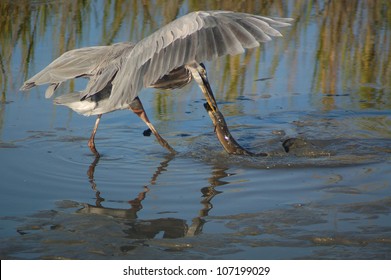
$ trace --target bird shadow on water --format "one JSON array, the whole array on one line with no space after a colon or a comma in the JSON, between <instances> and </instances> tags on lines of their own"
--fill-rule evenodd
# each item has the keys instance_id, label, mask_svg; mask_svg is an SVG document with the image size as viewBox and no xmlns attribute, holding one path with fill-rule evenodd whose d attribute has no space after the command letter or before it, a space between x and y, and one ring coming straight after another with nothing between
<instances>
[{"instance_id":1,"label":"bird shadow on water","mask_svg":"<svg viewBox=\"0 0 391 280\"><path fill-rule=\"evenodd\" d=\"M228 169L238 161L249 161L248 157L230 157L231 161L208 162L211 166L207 185L199 189L200 195L190 199L199 201L199 208L192 214L166 211L162 218L150 217L149 214L143 215L143 211L157 211L144 206L151 207L147 200L154 200L153 189L159 186L159 178L170 170L170 164L190 155L185 153L177 155L168 154L158 163L146 185L140 185L142 189L138 194L123 198L117 205L126 205L122 207L111 207L113 201L106 199L112 195L109 190L100 187L100 177L95 173L104 167L105 158L94 158L86 170L84 182L94 195L93 202L82 202L67 200L58 201L54 210L41 211L22 219L22 225L17 227L18 236L1 243L2 259L156 259L253 258L357 258L357 252L365 248L372 248L362 257L387 258L390 239L387 235L391 231L388 225L376 226L377 217L389 214L390 198L367 203L356 203L339 205L337 211L357 223L357 231L335 232L324 229L330 218L330 211L335 211L335 205L325 203L296 204L291 207L279 207L254 213L249 212L245 209L241 212L230 215L210 215L214 199L225 191L223 186L230 183L227 177L235 176ZM213 225L222 224L223 228L215 233L203 228L209 221ZM291 152L305 144L300 141L290 143ZM371 225L362 226L363 214L371 221ZM246 247L262 253L245 255ZM284 248L284 254L276 254L271 248ZM331 249L340 246L340 251ZM221 207L221 201L216 206ZM346 251L346 246L352 249ZM202 148L198 153L203 154Z\"/></svg>"},{"instance_id":2,"label":"bird shadow on water","mask_svg":"<svg viewBox=\"0 0 391 280\"><path fill-rule=\"evenodd\" d=\"M211 185L201 189L202 197L200 202L202 206L198 213L192 220L190 226L184 219L172 218L167 218L151 219L147 220L139 219L137 213L143 209L143 201L148 199L148 193L151 188L145 185L143 190L138 194L136 198L128 200L129 208L125 209L119 208L110 208L103 205L105 200L99 190L94 178L95 170L99 162L100 158L95 158L89 167L87 174L91 188L95 193L96 198L95 205L89 204L83 204L83 207L77 211L77 213L86 214L97 214L120 219L124 219L124 224L128 228L124 230L128 238L135 239L150 239L155 238L159 233L164 238L177 238L197 235L202 231L202 227L205 222L204 218L208 215L209 210L213 208L211 201L215 195L221 193L214 188L222 184L221 179L228 175L222 170L215 171L210 180ZM169 153L156 169L150 180L150 185L154 185L158 179L159 175L166 171L169 165L170 161L174 159L175 155Z\"/></svg>"},{"instance_id":3,"label":"bird shadow on water","mask_svg":"<svg viewBox=\"0 0 391 280\"><path fill-rule=\"evenodd\" d=\"M258 128L246 127L239 131L233 130L240 143L256 151L268 151L269 157L236 156L228 155L218 145L213 132L209 132L184 141L178 145L182 152L174 155L168 154L161 160L154 160L155 167L148 173L147 183L136 182L141 189L116 201L108 199L118 190L104 187L108 183L114 187L118 182L114 172L122 173L115 168L125 164L133 167L129 157L116 157L117 149L111 150L112 157L104 153L102 158L93 158L90 164L85 165L85 175L81 179L83 188L87 188L95 197L90 201L60 200L52 210L40 211L18 221L22 224L17 227L18 236L9 239L1 245L2 259L116 259L233 258L337 258L357 258L357 252L364 248L372 248L362 257L386 258L390 256L386 251L390 244L390 226L379 224L383 216L390 212L390 198L362 203L347 203L340 205L316 203L303 204L299 203L285 207L276 207L266 210L262 207L254 213L244 207L240 211L226 212L220 209L238 201L229 200L229 193L222 195L225 190L224 186L236 180L232 169L258 170L295 168L301 175L304 167L330 167L363 164L380 161L389 156L389 139L309 139L289 137L282 133L267 141L246 136ZM207 185L190 183L182 193L177 193L179 185L186 182L188 176L197 177L197 173L189 175L184 169L178 169L177 164L190 161L197 166L207 166ZM336 211L356 224L357 230L337 232L324 227L330 222L330 211ZM158 213L154 199L159 191L166 203ZM159 183L167 173L176 186L164 188ZM270 190L259 187L256 194L259 199L270 194ZM195 188L196 195L192 194L182 201L198 205L182 205L181 197ZM278 254L267 248L278 248L292 254ZM331 185L326 191L348 191ZM122 179L129 185L128 180L132 176L128 174ZM170 201L175 201L175 210L169 206ZM331 250L336 246L342 246L340 251ZM67 138L61 138L63 142L74 142ZM178 180L174 175L186 177ZM364 224L367 219L373 226ZM214 199L215 210L211 216ZM141 181L147 177L143 172ZM344 246L351 248L347 253ZM101 177L100 171L108 178ZM79 166L81 162L71 162ZM121 154L125 147L120 146ZM134 172L148 170L143 168ZM253 253L262 251L261 255Z\"/></svg>"},{"instance_id":4,"label":"bird shadow on water","mask_svg":"<svg viewBox=\"0 0 391 280\"><path fill-rule=\"evenodd\" d=\"M109 207L113 200L107 200L106 196L111 196L109 192L101 192L95 174L104 158L94 158L87 170L85 179L95 196L94 203L90 203L67 200L58 201L54 209L41 211L19 220L23 224L17 227L18 236L9 240L8 245L3 243L1 255L3 259L99 259L112 258L116 259L127 258L159 258L156 254L162 249L167 252L178 252L193 247L187 242L164 242L164 240L170 240L191 238L201 234L209 212L213 208L212 201L215 196L221 193L216 187L226 184L222 179L230 175L225 172L227 168L215 168L208 180L209 184L200 189L199 208L190 219L176 217L183 214L174 212L156 213L166 217L160 218L139 218L144 208L143 204L148 200L151 190L158 182L159 176L168 170L170 162L177 156L171 154L167 154L152 174L148 184L134 197L125 198L113 204L128 206L122 207ZM148 244L151 240L156 240L157 244ZM164 258L172 258L168 256Z\"/></svg>"}]
</instances>

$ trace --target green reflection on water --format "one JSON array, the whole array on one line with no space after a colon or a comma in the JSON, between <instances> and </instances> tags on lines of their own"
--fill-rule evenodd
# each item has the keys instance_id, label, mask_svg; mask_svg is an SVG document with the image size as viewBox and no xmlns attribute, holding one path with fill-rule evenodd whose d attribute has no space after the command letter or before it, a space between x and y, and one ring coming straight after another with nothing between
<instances>
[{"instance_id":1,"label":"green reflection on water","mask_svg":"<svg viewBox=\"0 0 391 280\"><path fill-rule=\"evenodd\" d=\"M2 103L5 103L10 92L17 92L23 80L31 76L44 67L39 60L42 50L36 50L38 43L47 42L54 45L49 61L70 49L85 46L85 42L94 42L94 44L109 44L119 41L137 41L150 34L162 25L171 21L180 15L195 10L222 9L276 16L294 17L296 21L292 28L283 31L285 38L257 49L249 51L242 56L226 57L219 62L219 72L214 74L219 100L233 101L242 94L246 79L251 81L254 89L258 78L272 77L284 56L287 61L286 68L290 69L284 81L274 81L286 84L286 91L295 91L295 84L304 82L296 76L303 62L312 65L306 73L311 93L316 95L323 94L316 105L325 110L334 109L338 100L332 97L348 92L351 100L363 108L389 109L391 104L390 94L391 84L391 2L387 1L261 1L140 1L81 1L0 1L0 55ZM251 76L247 66L253 61L256 74L260 63L264 62L266 56L271 56L271 62L264 77ZM156 109L157 115L169 110L172 106L157 95ZM310 56L302 56L308 45L316 45L313 52L308 49ZM271 81L267 81L262 89L268 91ZM74 85L70 83L69 90L73 90Z\"/></svg>"}]
</instances>

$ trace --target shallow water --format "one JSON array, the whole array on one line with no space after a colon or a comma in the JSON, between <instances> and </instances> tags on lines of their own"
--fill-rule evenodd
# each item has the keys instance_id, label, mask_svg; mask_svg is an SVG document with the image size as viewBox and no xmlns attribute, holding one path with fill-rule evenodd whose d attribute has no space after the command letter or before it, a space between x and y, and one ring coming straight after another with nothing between
<instances>
[{"instance_id":1,"label":"shallow water","mask_svg":"<svg viewBox=\"0 0 391 280\"><path fill-rule=\"evenodd\" d=\"M253 0L239 7L234 3L217 4L212 1L166 5L151 1L131 2L113 1L111 6L104 1L45 2L0 3L1 12L11 17L1 32L2 98L0 105L0 188L2 200L0 206L0 257L4 259L391 259L391 253L391 82L390 25L389 4L379 1L363 2L321 1L270 1L267 9ZM145 126L135 115L125 111L104 115L95 141L102 156L98 161L91 154L86 144L95 119L77 115L64 107L57 107L44 98L44 86L27 93L17 92L23 81L40 70L64 51L72 48L130 40L136 42L173 18L196 9L228 9L259 14L294 17L295 26L281 30L284 36L246 54L206 64L213 89L232 133L239 143L253 152L269 152L269 157L228 156L216 139L200 90L193 84L172 92L144 90L140 96L149 115L158 130L179 153L171 156L151 137L143 137ZM83 82L64 85L63 92L82 86ZM288 153L282 146L290 138ZM343 25L333 25L344 15ZM356 11L346 18L345 9ZM364 25L368 32L356 32ZM30 19L30 24L25 24L23 15ZM376 19L381 14L384 25Z\"/></svg>"}]
</instances>

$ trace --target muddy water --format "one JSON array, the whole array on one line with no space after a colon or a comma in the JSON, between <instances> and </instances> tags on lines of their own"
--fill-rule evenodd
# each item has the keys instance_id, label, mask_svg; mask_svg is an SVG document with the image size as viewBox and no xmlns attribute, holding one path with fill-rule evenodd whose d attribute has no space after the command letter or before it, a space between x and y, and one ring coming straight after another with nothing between
<instances>
[{"instance_id":1,"label":"muddy water","mask_svg":"<svg viewBox=\"0 0 391 280\"><path fill-rule=\"evenodd\" d=\"M375 25L376 15L366 11L385 7L360 5L348 8L357 9L356 18L344 18L355 28L364 22L370 28L371 40L365 41L361 33L349 39L354 43L349 49L343 43L344 39L332 40L328 36L351 35L347 26L332 26L345 6L316 1L316 5L274 1L267 10L251 3L239 8L205 4L195 8L186 1L177 7L180 15L195 9L232 9L249 12L298 18L294 27L283 30L284 38L241 56L206 64L216 98L232 134L242 146L254 153L267 152L268 157L227 156L215 136L211 122L203 106L203 96L196 86L191 85L173 92L143 91L140 97L156 128L179 153L171 156L151 137L142 136L146 126L131 112L116 112L103 117L95 142L102 156L97 162L86 145L94 120L77 115L44 99L45 86L26 94L17 90L25 78L37 72L65 49L128 40L136 41L173 17L168 11L176 10L147 0L144 6L136 1L120 6L105 6L104 1L74 3L74 5L29 2L21 2L31 19L31 27L23 25L18 6L0 4L4 14L14 14L11 27L22 32L1 39L2 65L8 75L3 77L0 110L0 173L1 177L0 232L0 255L2 259L325 259L391 259L391 134L390 61L390 25ZM81 22L68 22L61 16L64 11L84 15L76 18ZM83 86L77 83L64 86L64 91ZM332 53L345 53L340 57L329 58ZM361 57L355 64L351 60Z\"/></svg>"}]
</instances>

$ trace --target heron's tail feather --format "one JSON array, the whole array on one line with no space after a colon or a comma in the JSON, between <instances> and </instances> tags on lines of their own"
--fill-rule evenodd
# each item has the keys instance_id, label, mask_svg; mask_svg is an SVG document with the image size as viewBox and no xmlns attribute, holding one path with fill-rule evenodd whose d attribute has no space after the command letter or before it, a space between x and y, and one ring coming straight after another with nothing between
<instances>
[{"instance_id":1,"label":"heron's tail feather","mask_svg":"<svg viewBox=\"0 0 391 280\"><path fill-rule=\"evenodd\" d=\"M63 105L68 107L78 113L81 114L88 116L92 114L93 114L93 110L97 107L98 103L89 99L80 100L80 94L81 93L77 92L75 93L69 93L62 95L59 96L54 99L53 103L57 105Z\"/></svg>"}]
</instances>

